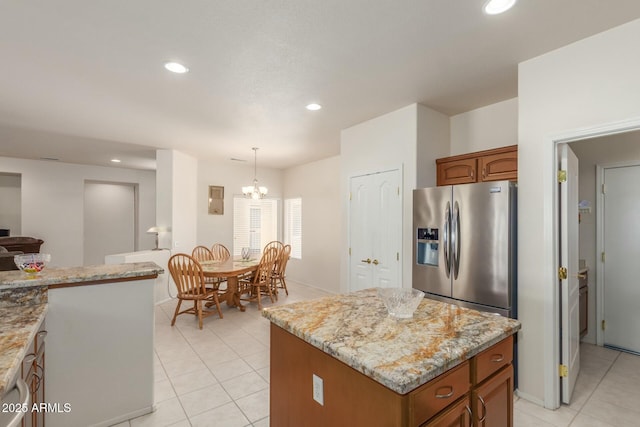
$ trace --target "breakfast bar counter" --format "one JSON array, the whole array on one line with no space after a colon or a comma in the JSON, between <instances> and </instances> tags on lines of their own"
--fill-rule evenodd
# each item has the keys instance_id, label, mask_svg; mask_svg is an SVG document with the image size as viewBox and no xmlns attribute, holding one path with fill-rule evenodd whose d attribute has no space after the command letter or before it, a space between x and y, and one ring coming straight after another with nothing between
<instances>
[{"instance_id":1,"label":"breakfast bar counter","mask_svg":"<svg viewBox=\"0 0 640 427\"><path fill-rule=\"evenodd\" d=\"M431 423L455 404L463 409L452 416L468 417L470 412L480 421L483 410L475 393L488 383L502 387L501 401L511 399L497 416L501 421L486 425L512 425L513 372L511 364L513 356L513 336L520 328L520 323L516 320L427 299L422 301L411 319L397 319L390 317L375 288L361 291L265 309L262 314L271 321L271 422L275 425L332 425L337 422L347 425L441 425ZM303 409L287 412L291 407Z\"/></svg>"},{"instance_id":2,"label":"breakfast bar counter","mask_svg":"<svg viewBox=\"0 0 640 427\"><path fill-rule=\"evenodd\" d=\"M48 427L79 425L111 425L153 411L153 385L154 281L163 269L154 263L143 262L66 268L47 268L34 275L19 271L0 271L0 398L11 389L26 362L25 356L35 344L35 354L45 359L37 362L39 399L47 398L46 402L36 400L36 392L31 391L31 402L58 405L66 410L25 414L28 418L44 417Z\"/></svg>"}]
</instances>

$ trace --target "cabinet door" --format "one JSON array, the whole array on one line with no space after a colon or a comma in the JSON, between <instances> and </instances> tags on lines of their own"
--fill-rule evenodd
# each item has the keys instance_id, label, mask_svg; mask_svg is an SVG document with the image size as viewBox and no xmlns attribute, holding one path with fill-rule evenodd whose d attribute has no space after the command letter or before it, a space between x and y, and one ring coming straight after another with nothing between
<instances>
[{"instance_id":1,"label":"cabinet door","mask_svg":"<svg viewBox=\"0 0 640 427\"><path fill-rule=\"evenodd\" d=\"M477 158L471 158L439 163L437 165L437 186L447 185L451 185L477 182Z\"/></svg>"},{"instance_id":2,"label":"cabinet door","mask_svg":"<svg viewBox=\"0 0 640 427\"><path fill-rule=\"evenodd\" d=\"M474 426L479 427L513 427L513 368L510 364L476 388L472 390L472 411L474 415Z\"/></svg>"},{"instance_id":3,"label":"cabinet door","mask_svg":"<svg viewBox=\"0 0 640 427\"><path fill-rule=\"evenodd\" d=\"M480 157L478 161L479 163L478 167L480 174L479 181L515 180L517 180L517 169L518 159L516 150L510 152L488 155Z\"/></svg>"},{"instance_id":4,"label":"cabinet door","mask_svg":"<svg viewBox=\"0 0 640 427\"><path fill-rule=\"evenodd\" d=\"M469 396L466 396L436 417L420 427L468 427L472 426L472 421Z\"/></svg>"}]
</instances>

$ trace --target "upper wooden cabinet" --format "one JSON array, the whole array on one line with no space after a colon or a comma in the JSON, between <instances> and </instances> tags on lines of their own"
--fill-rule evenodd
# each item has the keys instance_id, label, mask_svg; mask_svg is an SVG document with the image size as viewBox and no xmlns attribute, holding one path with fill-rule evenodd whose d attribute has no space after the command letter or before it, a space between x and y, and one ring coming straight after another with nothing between
<instances>
[{"instance_id":1,"label":"upper wooden cabinet","mask_svg":"<svg viewBox=\"0 0 640 427\"><path fill-rule=\"evenodd\" d=\"M517 180L517 145L504 147L438 159L436 160L437 168L437 186L452 185L487 181L508 180Z\"/></svg>"}]
</instances>

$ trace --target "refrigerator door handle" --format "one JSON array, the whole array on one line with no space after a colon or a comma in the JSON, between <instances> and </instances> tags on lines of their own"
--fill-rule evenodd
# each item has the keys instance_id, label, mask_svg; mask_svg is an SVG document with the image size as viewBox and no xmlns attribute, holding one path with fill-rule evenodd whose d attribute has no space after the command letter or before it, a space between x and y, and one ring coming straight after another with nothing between
<instances>
[{"instance_id":1,"label":"refrigerator door handle","mask_svg":"<svg viewBox=\"0 0 640 427\"><path fill-rule=\"evenodd\" d=\"M454 279L457 279L458 277L460 262L460 214L459 209L458 202L455 202L454 208L452 216L452 228L451 232L452 250L452 264L451 268Z\"/></svg>"},{"instance_id":2,"label":"refrigerator door handle","mask_svg":"<svg viewBox=\"0 0 640 427\"><path fill-rule=\"evenodd\" d=\"M451 223L451 219L450 204L448 201L445 211L445 219L443 227L443 241L444 253L445 269L446 277L449 278L450 276L451 270L450 243Z\"/></svg>"}]
</instances>

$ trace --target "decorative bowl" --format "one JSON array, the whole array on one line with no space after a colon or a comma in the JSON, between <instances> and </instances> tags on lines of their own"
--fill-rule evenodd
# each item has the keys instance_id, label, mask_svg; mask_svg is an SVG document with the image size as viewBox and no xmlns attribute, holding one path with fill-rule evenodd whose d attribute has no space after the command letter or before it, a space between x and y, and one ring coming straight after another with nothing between
<instances>
[{"instance_id":1,"label":"decorative bowl","mask_svg":"<svg viewBox=\"0 0 640 427\"><path fill-rule=\"evenodd\" d=\"M390 316L401 319L412 318L415 311L424 297L425 293L416 289L396 288L379 288L378 293L385 305Z\"/></svg>"},{"instance_id":2,"label":"decorative bowl","mask_svg":"<svg viewBox=\"0 0 640 427\"><path fill-rule=\"evenodd\" d=\"M51 254L35 253L29 253L31 254L14 255L14 262L19 269L26 273L30 274L34 274L38 273L44 269L47 263L51 260Z\"/></svg>"}]
</instances>

